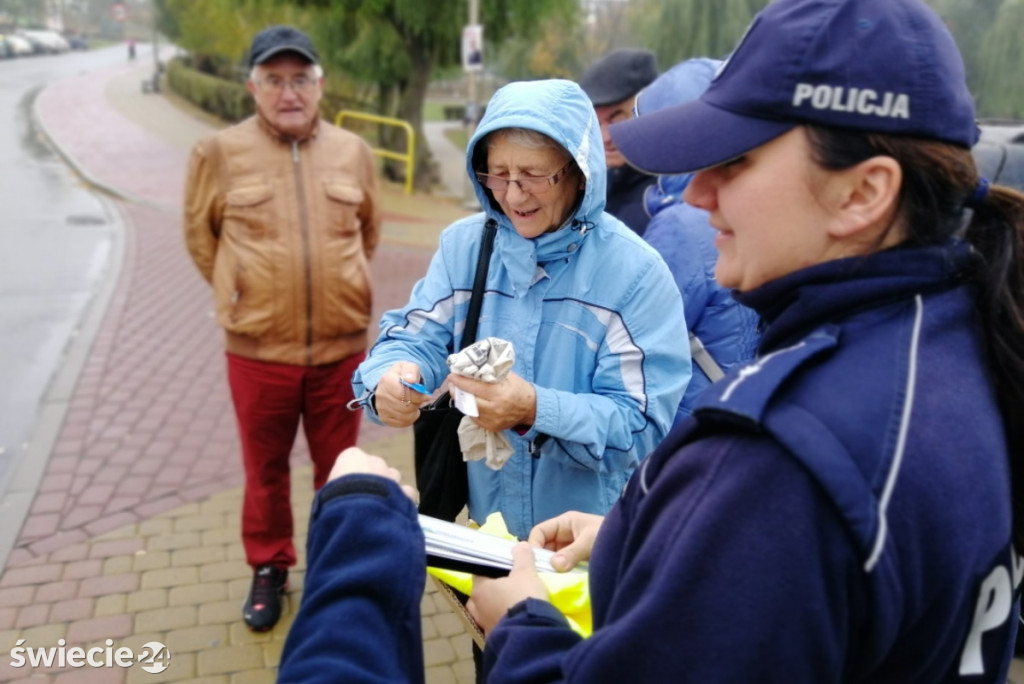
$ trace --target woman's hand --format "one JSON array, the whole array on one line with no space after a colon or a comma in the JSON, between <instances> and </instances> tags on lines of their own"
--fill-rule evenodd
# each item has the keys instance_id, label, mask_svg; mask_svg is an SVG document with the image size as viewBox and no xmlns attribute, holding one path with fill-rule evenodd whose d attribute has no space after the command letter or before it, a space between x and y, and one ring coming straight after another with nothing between
<instances>
[{"instance_id":1,"label":"woman's hand","mask_svg":"<svg viewBox=\"0 0 1024 684\"><path fill-rule=\"evenodd\" d=\"M531 426L535 422L536 412L536 392L533 385L514 373L510 372L503 380L495 383L486 382L451 373L448 377L448 383L452 386L475 395L480 416L471 419L478 425L486 430L496 432L518 426Z\"/></svg>"},{"instance_id":2,"label":"woman's hand","mask_svg":"<svg viewBox=\"0 0 1024 684\"><path fill-rule=\"evenodd\" d=\"M530 544L556 552L551 560L552 566L560 572L564 572L589 559L597 535L604 518L602 516L574 511L570 511L536 525L531 531L528 538Z\"/></svg>"},{"instance_id":3,"label":"woman's hand","mask_svg":"<svg viewBox=\"0 0 1024 684\"><path fill-rule=\"evenodd\" d=\"M329 476L329 481L351 474L367 474L381 476L392 480L401 486L404 493L417 505L419 497L417 490L411 486L402 484L400 470L390 466L380 457L368 454L356 447L351 447L344 450L336 459Z\"/></svg>"},{"instance_id":4,"label":"woman's hand","mask_svg":"<svg viewBox=\"0 0 1024 684\"><path fill-rule=\"evenodd\" d=\"M532 549L525 541L513 546L513 566L508 577L496 579L474 576L473 581L473 590L466 606L473 618L486 634L490 633L499 620L515 605L528 598L536 598L547 601L550 597L546 587L541 581L535 569L535 557Z\"/></svg>"},{"instance_id":5,"label":"woman's hand","mask_svg":"<svg viewBox=\"0 0 1024 684\"><path fill-rule=\"evenodd\" d=\"M384 424L394 427L406 427L413 424L419 416L420 405L431 400L431 396L422 394L401 384L402 379L412 383L420 382L420 371L417 364L410 362L397 362L387 370L380 380L374 392L374 403L378 417Z\"/></svg>"}]
</instances>

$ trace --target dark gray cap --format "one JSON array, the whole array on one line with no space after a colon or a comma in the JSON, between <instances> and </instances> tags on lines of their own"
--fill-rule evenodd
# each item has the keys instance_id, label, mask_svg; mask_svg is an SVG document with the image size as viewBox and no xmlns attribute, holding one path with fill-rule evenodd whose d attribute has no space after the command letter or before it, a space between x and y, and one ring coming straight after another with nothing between
<instances>
[{"instance_id":1,"label":"dark gray cap","mask_svg":"<svg viewBox=\"0 0 1024 684\"><path fill-rule=\"evenodd\" d=\"M261 64L279 54L286 52L293 52L314 64L319 63L319 57L309 37L301 31L291 26L280 25L267 28L257 34L253 39L249 54L249 63L250 67Z\"/></svg>"},{"instance_id":2,"label":"dark gray cap","mask_svg":"<svg viewBox=\"0 0 1024 684\"><path fill-rule=\"evenodd\" d=\"M659 75L655 55L649 51L637 49L620 49L607 54L589 66L578 83L589 97L594 106L602 106L614 104L633 96L656 79Z\"/></svg>"}]
</instances>

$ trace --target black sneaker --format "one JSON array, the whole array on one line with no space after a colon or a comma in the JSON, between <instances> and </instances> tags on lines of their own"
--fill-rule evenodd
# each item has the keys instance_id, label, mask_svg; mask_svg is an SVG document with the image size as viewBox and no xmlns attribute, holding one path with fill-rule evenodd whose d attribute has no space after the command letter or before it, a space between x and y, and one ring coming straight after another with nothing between
<instances>
[{"instance_id":1,"label":"black sneaker","mask_svg":"<svg viewBox=\"0 0 1024 684\"><path fill-rule=\"evenodd\" d=\"M261 632L270 630L279 620L281 612L281 604L280 595L286 590L288 573L287 569L280 568L273 566L260 566L255 569L251 588L243 607L243 615L245 623L252 631Z\"/></svg>"}]
</instances>

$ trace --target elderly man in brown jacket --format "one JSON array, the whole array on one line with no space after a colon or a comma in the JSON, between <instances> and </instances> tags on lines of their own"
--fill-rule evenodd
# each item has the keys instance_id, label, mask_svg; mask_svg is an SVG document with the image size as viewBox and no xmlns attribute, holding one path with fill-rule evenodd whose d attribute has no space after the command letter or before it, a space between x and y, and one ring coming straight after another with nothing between
<instances>
[{"instance_id":1,"label":"elderly man in brown jacket","mask_svg":"<svg viewBox=\"0 0 1024 684\"><path fill-rule=\"evenodd\" d=\"M286 588L288 568L296 562L290 501L289 458L301 420L314 466L314 488L324 485L336 455L356 441L361 414L345 408L352 395L351 376L365 355L371 311L370 259L378 239L379 219L377 176L372 151L361 138L318 119L323 77L315 47L305 34L289 26L274 26L255 35L250 52L250 82L257 114L198 143L191 154L185 198L185 235L187 247L200 273L212 284L218 319L226 334L228 378L235 408L246 476L241 532L247 560L255 575L243 612L246 624L255 631L270 630L280 617L280 595Z\"/></svg>"}]
</instances>

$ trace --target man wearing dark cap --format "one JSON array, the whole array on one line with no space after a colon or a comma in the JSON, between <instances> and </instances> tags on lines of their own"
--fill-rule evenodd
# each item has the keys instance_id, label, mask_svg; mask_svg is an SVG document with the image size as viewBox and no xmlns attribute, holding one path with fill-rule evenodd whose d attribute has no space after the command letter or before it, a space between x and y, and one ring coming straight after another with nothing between
<instances>
[{"instance_id":1,"label":"man wearing dark cap","mask_svg":"<svg viewBox=\"0 0 1024 684\"><path fill-rule=\"evenodd\" d=\"M289 458L301 420L314 468L314 488L324 485L336 455L356 442L361 413L347 410L353 371L364 358L371 315L370 262L379 234L378 184L372 151L361 138L319 119L318 107L322 94L323 73L310 37L291 26L273 26L255 35L250 51L248 88L255 102L255 115L198 143L191 153L185 200L185 235L187 247L201 275L212 284L218 320L225 331L228 380L234 404L246 477L241 539L255 578L243 609L244 621L254 631L270 630L280 617L280 594L285 590L289 567L296 563L290 502Z\"/></svg>"},{"instance_id":2,"label":"man wearing dark cap","mask_svg":"<svg viewBox=\"0 0 1024 684\"><path fill-rule=\"evenodd\" d=\"M620 49L609 53L592 64L585 72L579 82L593 104L601 127L607 166L607 187L606 210L621 220L637 233L643 236L649 217L644 208L643 194L654 178L629 166L614 144L608 130L610 124L631 119L635 95L659 76L655 56L650 51L635 49Z\"/></svg>"}]
</instances>

